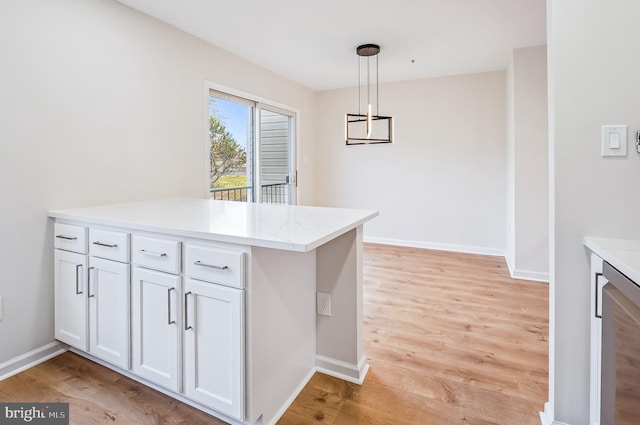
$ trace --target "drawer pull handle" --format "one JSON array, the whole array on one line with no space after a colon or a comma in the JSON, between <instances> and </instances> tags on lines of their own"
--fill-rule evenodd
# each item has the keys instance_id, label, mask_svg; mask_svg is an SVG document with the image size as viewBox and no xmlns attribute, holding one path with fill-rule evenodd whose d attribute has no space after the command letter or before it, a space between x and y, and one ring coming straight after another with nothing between
<instances>
[{"instance_id":1,"label":"drawer pull handle","mask_svg":"<svg viewBox=\"0 0 640 425\"><path fill-rule=\"evenodd\" d=\"M165 253L159 253L143 250L145 249L142 249L138 251L149 256L161 257L165 257L168 255Z\"/></svg>"},{"instance_id":2,"label":"drawer pull handle","mask_svg":"<svg viewBox=\"0 0 640 425\"><path fill-rule=\"evenodd\" d=\"M602 273L596 272L595 275L595 310L594 314L595 318L597 318L601 319L602 315L598 313L598 308L600 303L599 296L599 277L602 277L603 275Z\"/></svg>"},{"instance_id":3,"label":"drawer pull handle","mask_svg":"<svg viewBox=\"0 0 640 425\"><path fill-rule=\"evenodd\" d=\"M172 291L176 291L176 289L172 287L168 289L167 302L168 309L167 310L167 317L168 325L171 325L176 323L176 321L171 319L171 293Z\"/></svg>"},{"instance_id":4,"label":"drawer pull handle","mask_svg":"<svg viewBox=\"0 0 640 425\"><path fill-rule=\"evenodd\" d=\"M117 248L118 245L116 244L111 244L105 243L98 241L94 241L93 244L96 245L111 248Z\"/></svg>"},{"instance_id":5,"label":"drawer pull handle","mask_svg":"<svg viewBox=\"0 0 640 425\"><path fill-rule=\"evenodd\" d=\"M184 321L184 330L187 331L194 328L191 327L193 326L188 325L188 296L193 293L191 292L187 292L184 296L184 316L185 314Z\"/></svg>"},{"instance_id":6,"label":"drawer pull handle","mask_svg":"<svg viewBox=\"0 0 640 425\"><path fill-rule=\"evenodd\" d=\"M65 240L77 240L77 237L62 235L56 235L56 238L64 239Z\"/></svg>"},{"instance_id":7,"label":"drawer pull handle","mask_svg":"<svg viewBox=\"0 0 640 425\"><path fill-rule=\"evenodd\" d=\"M203 264L200 260L194 262L194 265L211 268L218 270L226 270L230 268L227 266L221 266L204 263Z\"/></svg>"},{"instance_id":8,"label":"drawer pull handle","mask_svg":"<svg viewBox=\"0 0 640 425\"><path fill-rule=\"evenodd\" d=\"M80 268L84 267L83 266L82 264L78 264L77 266L76 264L76 294L79 295L83 294L83 291L80 291L79 288L80 272Z\"/></svg>"}]
</instances>

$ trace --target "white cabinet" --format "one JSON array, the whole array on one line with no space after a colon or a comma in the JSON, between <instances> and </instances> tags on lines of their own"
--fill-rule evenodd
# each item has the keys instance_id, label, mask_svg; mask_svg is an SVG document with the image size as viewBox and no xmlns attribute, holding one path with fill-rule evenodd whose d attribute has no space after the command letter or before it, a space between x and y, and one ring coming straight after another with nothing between
<instances>
[{"instance_id":1,"label":"white cabinet","mask_svg":"<svg viewBox=\"0 0 640 425\"><path fill-rule=\"evenodd\" d=\"M137 375L177 392L181 391L181 339L182 311L180 302L182 293L180 271L180 251L181 245L179 241L132 235L132 261L134 265L132 273L131 316L132 320L132 369Z\"/></svg>"},{"instance_id":2,"label":"white cabinet","mask_svg":"<svg viewBox=\"0 0 640 425\"><path fill-rule=\"evenodd\" d=\"M180 391L180 359L181 313L180 302L182 293L180 276L134 267L132 274L132 296L131 301L132 323L132 371L142 377L177 392Z\"/></svg>"},{"instance_id":3,"label":"white cabinet","mask_svg":"<svg viewBox=\"0 0 640 425\"><path fill-rule=\"evenodd\" d=\"M129 369L130 357L130 267L128 263L129 259L129 233L101 229L89 228L89 264L88 285L89 337L89 352L93 355L125 369Z\"/></svg>"},{"instance_id":4,"label":"white cabinet","mask_svg":"<svg viewBox=\"0 0 640 425\"><path fill-rule=\"evenodd\" d=\"M132 247L132 263L150 269L175 274L180 274L181 268L181 245L180 241L145 237L138 235L133 235L131 243Z\"/></svg>"},{"instance_id":5,"label":"white cabinet","mask_svg":"<svg viewBox=\"0 0 640 425\"><path fill-rule=\"evenodd\" d=\"M135 375L240 421L245 417L244 287L245 283L245 251L239 247L206 243L190 243L143 233L131 235L119 229L85 227L72 224L55 223L55 316L56 338L108 363L130 371Z\"/></svg>"},{"instance_id":6,"label":"white cabinet","mask_svg":"<svg viewBox=\"0 0 640 425\"><path fill-rule=\"evenodd\" d=\"M129 237L129 233L108 230L89 228L89 254L93 257L97 257L117 261L123 263L128 263L130 254Z\"/></svg>"},{"instance_id":7,"label":"white cabinet","mask_svg":"<svg viewBox=\"0 0 640 425\"><path fill-rule=\"evenodd\" d=\"M55 223L54 228L54 248L78 253L87 254L87 228L82 226L66 224Z\"/></svg>"},{"instance_id":8,"label":"white cabinet","mask_svg":"<svg viewBox=\"0 0 640 425\"><path fill-rule=\"evenodd\" d=\"M129 369L129 342L130 334L129 307L130 275L129 264L92 257L89 259L89 283L88 287L89 309L89 352L96 356L125 369Z\"/></svg>"},{"instance_id":9,"label":"white cabinet","mask_svg":"<svg viewBox=\"0 0 640 425\"><path fill-rule=\"evenodd\" d=\"M193 279L187 279L185 285L184 303L185 307L184 318L185 337L184 342L185 395L190 398L238 419L242 419L244 410L244 349L243 290L226 287Z\"/></svg>"},{"instance_id":10,"label":"white cabinet","mask_svg":"<svg viewBox=\"0 0 640 425\"><path fill-rule=\"evenodd\" d=\"M244 288L244 253L240 251L231 249L225 249L203 245L187 244L185 247L185 274L189 277L204 281L240 288Z\"/></svg>"},{"instance_id":11,"label":"white cabinet","mask_svg":"<svg viewBox=\"0 0 640 425\"><path fill-rule=\"evenodd\" d=\"M54 278L55 318L55 338L65 343L82 350L87 351L87 304L86 291L87 255L55 249L54 254L54 266L55 274Z\"/></svg>"}]
</instances>

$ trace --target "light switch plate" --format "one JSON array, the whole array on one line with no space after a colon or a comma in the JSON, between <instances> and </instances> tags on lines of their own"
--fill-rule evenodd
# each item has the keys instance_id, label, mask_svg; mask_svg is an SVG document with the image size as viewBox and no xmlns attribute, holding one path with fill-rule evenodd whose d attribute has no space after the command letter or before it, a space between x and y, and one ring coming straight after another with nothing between
<instances>
[{"instance_id":1,"label":"light switch plate","mask_svg":"<svg viewBox=\"0 0 640 425\"><path fill-rule=\"evenodd\" d=\"M627 147L628 143L627 138L627 125L606 125L602 126L601 149L601 154L603 157L614 156L627 156Z\"/></svg>"}]
</instances>

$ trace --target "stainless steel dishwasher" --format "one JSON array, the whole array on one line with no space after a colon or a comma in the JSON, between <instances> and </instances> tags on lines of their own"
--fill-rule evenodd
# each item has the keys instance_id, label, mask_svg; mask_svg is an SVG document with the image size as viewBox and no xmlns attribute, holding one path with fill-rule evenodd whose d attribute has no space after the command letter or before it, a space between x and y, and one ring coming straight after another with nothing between
<instances>
[{"instance_id":1,"label":"stainless steel dishwasher","mask_svg":"<svg viewBox=\"0 0 640 425\"><path fill-rule=\"evenodd\" d=\"M601 420L599 425L640 425L640 286L605 261L603 268L603 275L609 281L602 289L602 366Z\"/></svg>"}]
</instances>

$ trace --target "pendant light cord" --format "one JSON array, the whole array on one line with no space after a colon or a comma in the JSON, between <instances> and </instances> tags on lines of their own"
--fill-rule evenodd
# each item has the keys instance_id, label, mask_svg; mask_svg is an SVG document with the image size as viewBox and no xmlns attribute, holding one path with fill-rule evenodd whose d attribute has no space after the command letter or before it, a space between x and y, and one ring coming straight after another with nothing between
<instances>
[{"instance_id":1,"label":"pendant light cord","mask_svg":"<svg viewBox=\"0 0 640 425\"><path fill-rule=\"evenodd\" d=\"M379 70L379 66L378 55L376 55L376 115L379 116Z\"/></svg>"},{"instance_id":2,"label":"pendant light cord","mask_svg":"<svg viewBox=\"0 0 640 425\"><path fill-rule=\"evenodd\" d=\"M371 104L370 99L370 58L368 55L367 60L367 105L368 109L370 104Z\"/></svg>"},{"instance_id":3,"label":"pendant light cord","mask_svg":"<svg viewBox=\"0 0 640 425\"><path fill-rule=\"evenodd\" d=\"M361 60L360 56L357 56L358 64L358 115L361 115L361 65Z\"/></svg>"}]
</instances>

